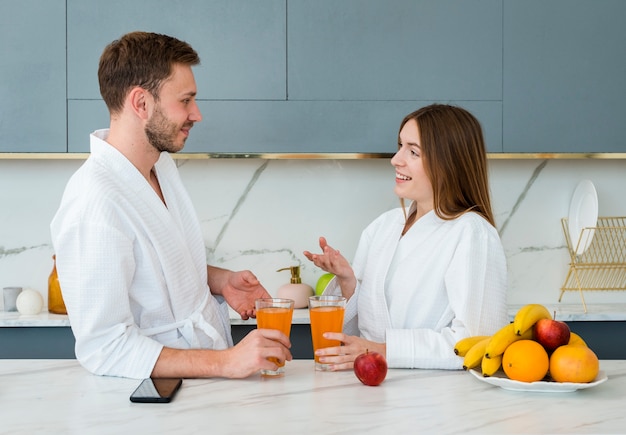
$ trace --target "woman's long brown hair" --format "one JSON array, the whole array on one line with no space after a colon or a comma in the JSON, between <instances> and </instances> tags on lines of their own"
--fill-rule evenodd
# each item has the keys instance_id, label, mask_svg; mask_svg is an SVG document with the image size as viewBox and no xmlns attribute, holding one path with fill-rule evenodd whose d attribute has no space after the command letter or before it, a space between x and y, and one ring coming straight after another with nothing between
<instances>
[{"instance_id":1,"label":"woman's long brown hair","mask_svg":"<svg viewBox=\"0 0 626 435\"><path fill-rule=\"evenodd\" d=\"M485 218L491 225L495 225L490 199L486 151L481 127L479 121L465 109L450 105L434 104L422 108L406 116L401 123L400 131L409 120L416 120L419 130L424 169L432 184L434 211L441 219L450 220L470 211L476 212Z\"/></svg>"}]
</instances>

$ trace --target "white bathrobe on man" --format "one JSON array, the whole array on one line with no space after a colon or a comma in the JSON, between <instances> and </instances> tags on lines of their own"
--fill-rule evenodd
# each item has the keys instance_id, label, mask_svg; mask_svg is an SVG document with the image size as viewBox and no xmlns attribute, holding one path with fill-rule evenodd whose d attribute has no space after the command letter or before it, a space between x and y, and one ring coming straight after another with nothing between
<instances>
[{"instance_id":1,"label":"white bathrobe on man","mask_svg":"<svg viewBox=\"0 0 626 435\"><path fill-rule=\"evenodd\" d=\"M68 182L60 207L51 224L52 237L61 287L76 344L75 350L77 358L84 367L95 374L139 378L149 377L163 347L224 349L232 345L228 308L224 300L211 295L207 282L206 254L200 227L194 208L180 179L175 163L168 153L162 153L154 167L165 199L165 205L138 170L116 149L105 142L108 130L98 130L91 135L91 155Z\"/></svg>"}]
</instances>

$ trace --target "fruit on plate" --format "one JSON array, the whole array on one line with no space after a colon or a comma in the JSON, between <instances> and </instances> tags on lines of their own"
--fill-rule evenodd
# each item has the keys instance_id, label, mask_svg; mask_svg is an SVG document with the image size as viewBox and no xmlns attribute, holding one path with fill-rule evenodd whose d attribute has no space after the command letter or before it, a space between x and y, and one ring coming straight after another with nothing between
<instances>
[{"instance_id":1,"label":"fruit on plate","mask_svg":"<svg viewBox=\"0 0 626 435\"><path fill-rule=\"evenodd\" d=\"M550 364L548 354L541 344L533 340L520 340L511 344L506 350L503 355L502 362L502 368L509 379L525 382L533 382L542 380L548 372Z\"/></svg>"},{"instance_id":2,"label":"fruit on plate","mask_svg":"<svg viewBox=\"0 0 626 435\"><path fill-rule=\"evenodd\" d=\"M550 357L549 372L553 380L560 382L588 383L594 381L598 374L599 370L599 362L595 353L586 346L574 345L564 345L557 348Z\"/></svg>"},{"instance_id":3,"label":"fruit on plate","mask_svg":"<svg viewBox=\"0 0 626 435\"><path fill-rule=\"evenodd\" d=\"M486 347L491 338L487 337L479 341L472 346L467 352L464 357L463 364L463 369L468 370L479 366L482 362L485 352Z\"/></svg>"},{"instance_id":4,"label":"fruit on plate","mask_svg":"<svg viewBox=\"0 0 626 435\"><path fill-rule=\"evenodd\" d=\"M358 379L364 384L370 386L376 386L382 383L386 376L388 367L386 360L383 355L377 352L372 352L366 351L366 352L357 356L354 362L354 372Z\"/></svg>"},{"instance_id":5,"label":"fruit on plate","mask_svg":"<svg viewBox=\"0 0 626 435\"><path fill-rule=\"evenodd\" d=\"M543 346L550 355L554 350L560 346L568 344L570 340L570 329L567 323L552 319L540 319L533 325L533 338Z\"/></svg>"},{"instance_id":6,"label":"fruit on plate","mask_svg":"<svg viewBox=\"0 0 626 435\"><path fill-rule=\"evenodd\" d=\"M493 376L501 367L503 355L494 356L489 358L485 355L483 358L481 363L481 367L482 375L485 377Z\"/></svg>"},{"instance_id":7,"label":"fruit on plate","mask_svg":"<svg viewBox=\"0 0 626 435\"><path fill-rule=\"evenodd\" d=\"M469 350L473 346L480 341L490 337L485 335L475 335L477 336L472 336L461 339L455 344L454 349L455 354L463 358Z\"/></svg>"},{"instance_id":8,"label":"fruit on plate","mask_svg":"<svg viewBox=\"0 0 626 435\"><path fill-rule=\"evenodd\" d=\"M576 345L583 346L587 347L587 344L581 336L573 332L570 332L570 339L568 343L570 345Z\"/></svg>"},{"instance_id":9,"label":"fruit on plate","mask_svg":"<svg viewBox=\"0 0 626 435\"><path fill-rule=\"evenodd\" d=\"M532 328L530 328L520 335L516 334L513 322L503 327L492 336L485 350L485 354L486 358L494 358L502 355L508 346L514 342L523 339L532 339Z\"/></svg>"},{"instance_id":10,"label":"fruit on plate","mask_svg":"<svg viewBox=\"0 0 626 435\"><path fill-rule=\"evenodd\" d=\"M571 331L567 323L555 320L546 307L539 304L528 304L519 309L512 322L502 327L491 336L477 335L464 338L457 341L454 346L454 353L463 358L463 369L468 370L473 369L480 370L485 377L492 376L501 369L509 379L524 382L546 381L586 383L594 381L599 371L598 358L581 336Z\"/></svg>"},{"instance_id":11,"label":"fruit on plate","mask_svg":"<svg viewBox=\"0 0 626 435\"><path fill-rule=\"evenodd\" d=\"M321 295L326 287L330 281L334 276L333 274L329 273L323 273L318 279L317 284L316 282L315 294L317 295Z\"/></svg>"},{"instance_id":12,"label":"fruit on plate","mask_svg":"<svg viewBox=\"0 0 626 435\"><path fill-rule=\"evenodd\" d=\"M516 335L521 335L529 329L532 328L537 321L541 319L552 319L552 316L545 306L538 304L527 304L518 310L514 318L514 327Z\"/></svg>"}]
</instances>

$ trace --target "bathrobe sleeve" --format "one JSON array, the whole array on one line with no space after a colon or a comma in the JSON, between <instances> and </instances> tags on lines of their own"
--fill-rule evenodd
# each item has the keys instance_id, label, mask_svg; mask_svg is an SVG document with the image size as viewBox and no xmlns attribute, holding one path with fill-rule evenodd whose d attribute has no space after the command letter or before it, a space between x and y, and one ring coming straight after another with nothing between
<instances>
[{"instance_id":1,"label":"bathrobe sleeve","mask_svg":"<svg viewBox=\"0 0 626 435\"><path fill-rule=\"evenodd\" d=\"M164 345L141 334L134 320L129 303L129 291L135 266L132 240L113 226L78 218L59 233L55 247L57 254L59 270L63 270L63 295L68 311L71 315L72 328L76 341L75 351L77 358L84 367L94 374L138 378L148 378ZM106 245L100 242L107 239Z\"/></svg>"}]
</instances>

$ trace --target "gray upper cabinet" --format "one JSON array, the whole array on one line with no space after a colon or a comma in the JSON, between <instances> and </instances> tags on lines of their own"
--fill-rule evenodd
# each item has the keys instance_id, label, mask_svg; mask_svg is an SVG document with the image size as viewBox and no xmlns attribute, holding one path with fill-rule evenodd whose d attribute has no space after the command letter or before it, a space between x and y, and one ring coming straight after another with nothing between
<instances>
[{"instance_id":1,"label":"gray upper cabinet","mask_svg":"<svg viewBox=\"0 0 626 435\"><path fill-rule=\"evenodd\" d=\"M505 152L626 152L626 113L624 109L626 98L626 0L523 0L506 0L504 4L504 60L503 127Z\"/></svg>"},{"instance_id":2,"label":"gray upper cabinet","mask_svg":"<svg viewBox=\"0 0 626 435\"><path fill-rule=\"evenodd\" d=\"M384 1L376 0L290 0L288 9L289 37L289 100L388 100L439 101L462 100L500 101L502 96L502 0L449 0L427 1L405 0Z\"/></svg>"},{"instance_id":3,"label":"gray upper cabinet","mask_svg":"<svg viewBox=\"0 0 626 435\"><path fill-rule=\"evenodd\" d=\"M399 123L406 114L433 101L465 106L481 121L490 153L557 153L626 152L626 115L623 103L626 99L626 0L131 0L24 0L2 2L0 13L0 152L88 152L90 131L109 126L108 112L100 96L97 80L98 60L105 46L127 32L141 30L165 33L187 41L199 52L202 64L194 69L203 120L195 126L183 152L192 153L394 153Z\"/></svg>"},{"instance_id":4,"label":"gray upper cabinet","mask_svg":"<svg viewBox=\"0 0 626 435\"><path fill-rule=\"evenodd\" d=\"M502 151L501 118L502 65L502 0L481 0L469 2L461 0L429 1L403 0L388 1L370 0L288 0L288 97L290 106L299 109L305 101L312 116L298 116L287 126L287 135L304 151L324 147L325 151L346 152L391 153L396 151L398 127L403 116L430 102L452 102L473 110L485 127L489 151Z\"/></svg>"},{"instance_id":5,"label":"gray upper cabinet","mask_svg":"<svg viewBox=\"0 0 626 435\"><path fill-rule=\"evenodd\" d=\"M375 0L288 0L287 5L287 94L284 101L206 101L201 107L205 116L191 134L204 139L202 151L229 153L263 153L270 152L293 153L393 153L397 148L398 125L406 114L433 101L456 102L473 111L484 124L490 151L497 152L502 150L501 117L502 13L501 0L474 1L470 4L461 0L440 2L405 0L390 2ZM195 151L194 142L186 145L186 152Z\"/></svg>"},{"instance_id":6,"label":"gray upper cabinet","mask_svg":"<svg viewBox=\"0 0 626 435\"><path fill-rule=\"evenodd\" d=\"M95 129L108 126L108 112L100 98L97 76L98 60L105 46L127 32L139 30L169 34L190 43L198 53L202 64L194 69L200 100L231 101L286 100L286 0L187 0L183 2L167 0L111 0L104 2L97 0L68 0L68 91L70 119L69 124L69 149L75 152L88 151L88 134ZM208 151L214 138L198 134L195 128L185 148L185 152ZM228 128L240 128L242 119L230 119Z\"/></svg>"},{"instance_id":7,"label":"gray upper cabinet","mask_svg":"<svg viewBox=\"0 0 626 435\"><path fill-rule=\"evenodd\" d=\"M66 152L66 101L65 0L35 0L3 1L0 10L0 152Z\"/></svg>"}]
</instances>

